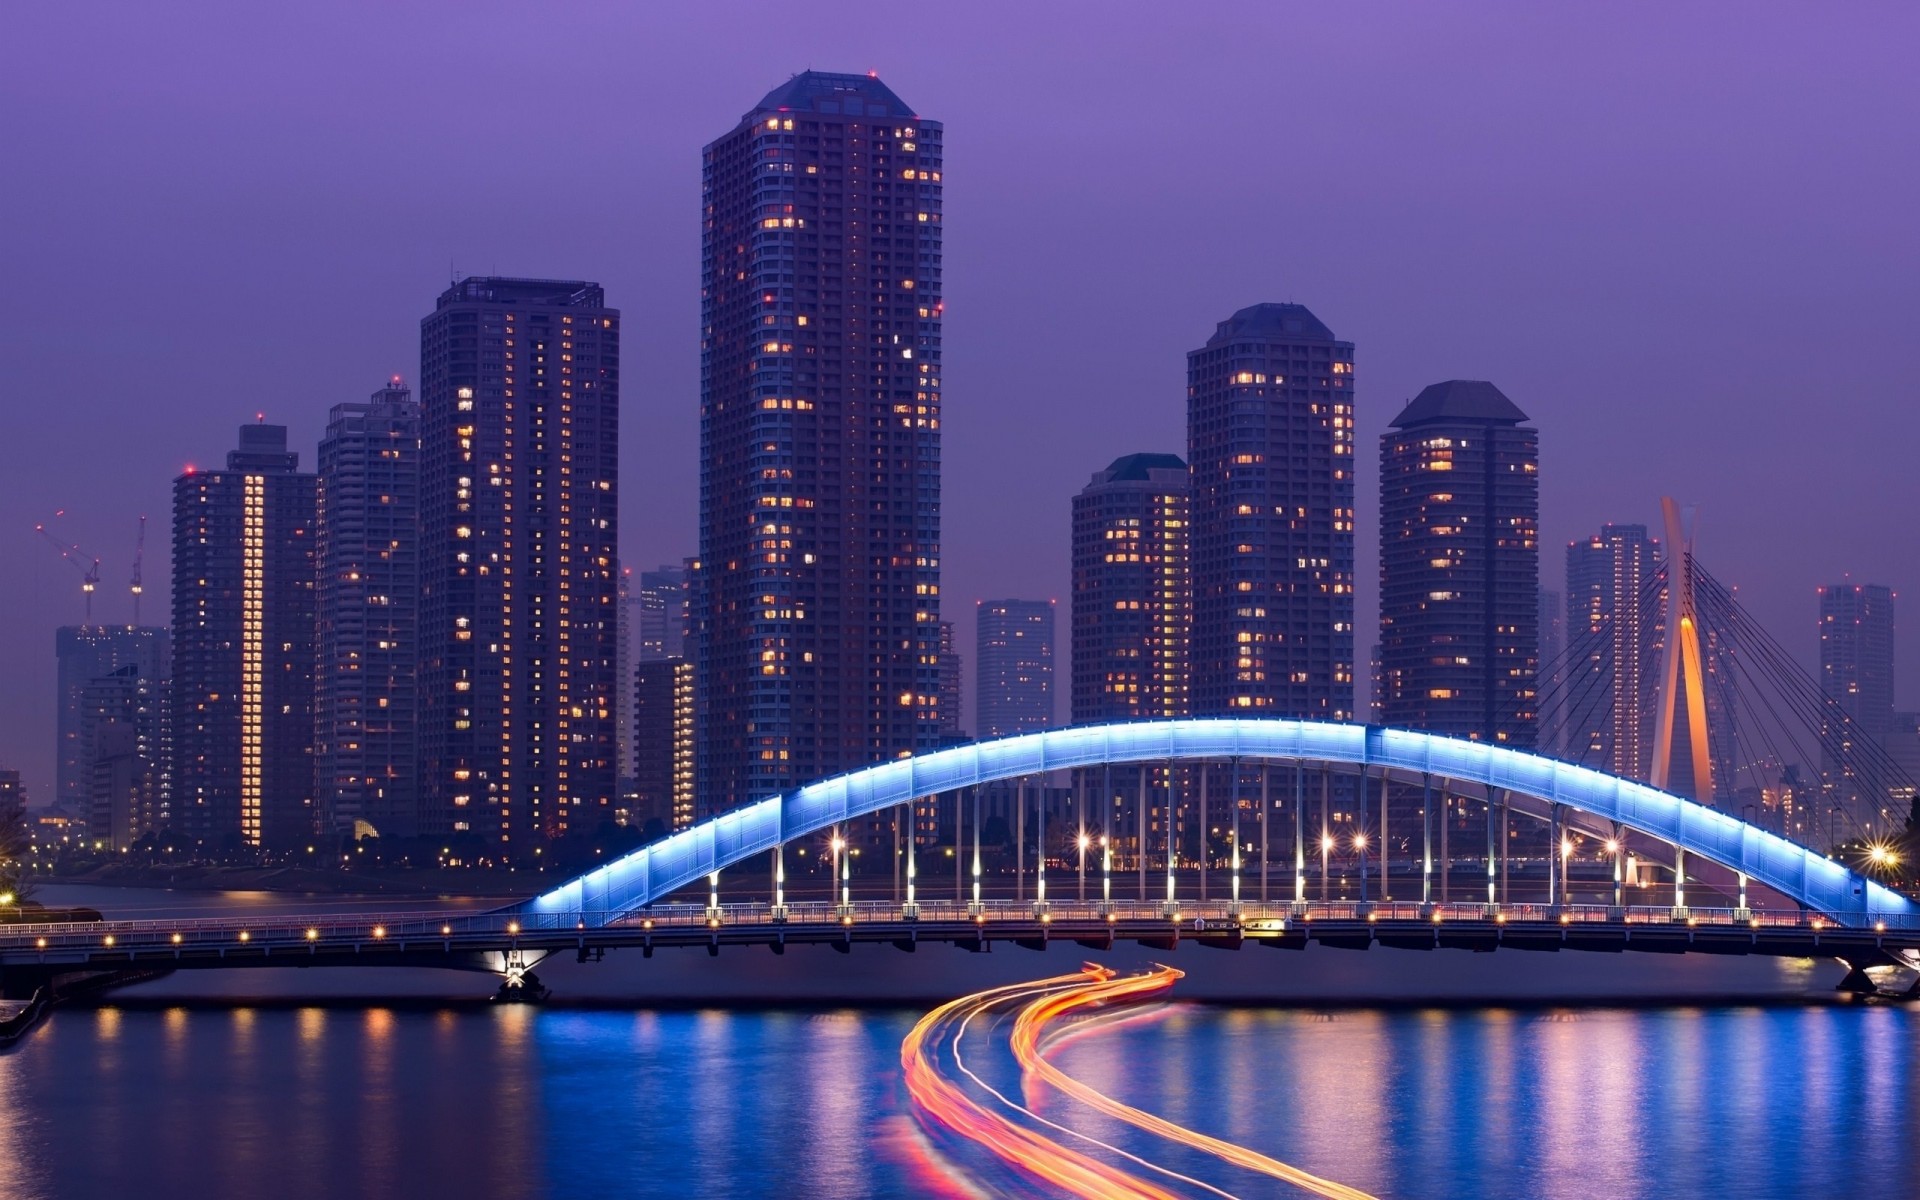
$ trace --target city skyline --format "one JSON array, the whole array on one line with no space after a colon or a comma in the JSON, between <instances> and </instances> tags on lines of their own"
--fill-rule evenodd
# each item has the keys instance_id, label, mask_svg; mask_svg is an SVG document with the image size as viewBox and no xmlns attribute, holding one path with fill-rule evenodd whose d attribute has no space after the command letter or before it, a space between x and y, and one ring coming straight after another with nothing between
<instances>
[{"instance_id":1,"label":"city skyline","mask_svg":"<svg viewBox=\"0 0 1920 1200\"><path fill-rule=\"evenodd\" d=\"M1197 343L1220 312L1271 299L1298 299L1363 347L1367 371L1359 441L1369 441L1422 380L1457 374L1513 380L1543 432L1543 541L1550 546L1606 522L1650 522L1661 489L1701 500L1709 531L1707 559L1720 575L1746 583L1745 593L1804 662L1815 661L1814 636L1807 615L1814 588L1849 573L1854 580L1900 588L1912 581L1911 544L1872 510L1856 481L1899 477L1873 466L1887 446L1850 444L1844 461L1818 428L1797 433L1792 446L1769 445L1755 471L1753 429L1768 430L1765 419L1723 441L1676 481L1685 457L1656 442L1590 437L1600 408L1608 421L1679 420L1682 443L1690 421L1730 421L1755 395L1776 397L1776 413L1788 395L1858 395L1863 411L1893 421L1898 390L1886 382L1860 392L1860 362L1877 361L1882 380L1901 379L1898 343L1854 302L1836 303L1812 319L1844 323L1849 361L1812 370L1768 363L1780 381L1757 379L1754 368L1779 334L1730 290L1704 300L1708 316L1739 317L1736 329L1708 320L1709 338L1692 328L1682 369L1665 372L1648 400L1622 399L1613 386L1587 382L1580 347L1600 330L1590 326L1580 339L1543 338L1554 351L1516 354L1460 332L1466 315L1399 309L1377 271L1346 279L1310 249L1273 242L1258 254L1259 266L1228 277L1185 280L1145 312L1133 288L1116 319L1132 344L1097 366L1074 354L1027 362L1024 373L996 381L986 369L1014 327L989 313L1001 288L1025 286L1018 276L996 283L980 265L959 272L948 290L970 322L965 338L956 336L952 369L975 403L950 431L945 474L973 525L948 536L947 591L951 611L964 614L967 600L994 594L1065 594L1065 502L1077 482L1117 454L1137 449L1178 451L1178 353ZM112 587L116 561L129 557L134 518L165 512L164 481L186 461L206 460L256 408L294 428L292 444L309 456L329 406L365 395L363 380L379 372L415 376L418 367L404 351L408 320L374 319L362 300L375 290L358 281L351 291L365 316L306 335L261 339L281 363L274 388L238 399L225 389L183 389L185 373L168 365L166 317L127 313L131 345L153 347L139 364L166 396L187 401L159 433L128 409L132 421L75 421L76 405L56 405L30 425L27 460L0 512L22 530L19 551L25 569L11 574L5 598L21 627L0 652L9 677L20 680L0 741L0 762L24 768L36 804L48 798L52 736L46 701L53 680L44 631L80 616L71 573L25 532L56 507L69 507L65 535L106 560L107 581L95 599L96 620L124 620L126 599ZM654 334L655 359L680 363L677 384L638 384L628 404L627 477L647 481L626 507L633 533L621 548L626 563L673 561L692 550L687 337L677 332ZM833 53L768 46L755 61L720 73L692 113L668 123L659 158L687 179L701 137L741 108L738 99L797 69L796 54L828 66L869 55L867 42L835 26L819 34L823 48L837 35L851 48ZM672 314L675 328L691 328L685 286L661 280L601 270L586 239L570 246L503 245L463 229L435 242L476 266L499 254L502 265L537 273L565 270L604 281L622 306ZM1006 153L1011 116L963 87L950 64L917 79L897 48L878 59L882 74L953 125L967 122L970 155ZM1008 229L1007 176L1004 164L978 176L980 193L967 199L971 248L984 263L1006 262L1004 244L1021 240ZM62 362L59 387L32 355L10 390L85 398L104 394L110 364ZM437 282L416 254L396 287L377 288L379 310L413 315ZM1840 487L1805 493L1742 478L1815 473L1824 461L1830 475L1842 460L1848 465ZM1371 592L1369 530L1378 519L1368 498L1372 480L1361 455L1359 588ZM994 392L1018 398L1066 396L1052 411L1024 405L1040 423L1032 438L1016 437L1017 412ZM684 200L661 208L672 255L691 262ZM1807 561L1772 567L1765 558L1782 529L1798 533ZM1435 354L1436 337L1404 323L1414 315L1428 317L1460 346ZM148 569L148 619L164 607L165 567ZM296 260L283 273L271 266L256 273L279 292L303 269ZM1343 226L1345 240L1381 232L1382 227L1356 215ZM1065 269L1031 256L1022 264L1044 279ZM603 226L602 243L610 259L622 259L621 238ZM1117 111L1108 118L1139 135L1138 116ZM1081 64L1069 64L1083 86L1104 77ZM1706 262L1731 249L1725 233L1710 242ZM1681 107L1701 120L1724 112L1703 103ZM1675 252L1682 265L1704 261L1690 243ZM1171 135L1148 126L1155 147L1172 149ZM1472 240L1462 232L1435 253L1461 250ZM1063 443L1060 420L1077 419L1075 440ZM1368 630L1372 608L1364 594L1356 622ZM1667 412L1684 397L1700 415ZM679 459L669 470L651 470L656 443L660 462ZM338 234L322 239L335 252L349 248ZM1070 471L1042 469L1065 453ZM318 315L331 303L323 287L312 311ZM1025 522L1027 510L1055 514L1046 521ZM1056 132L1085 115L1076 110L1062 117ZM27 320L13 324L23 338L38 326ZM1884 222L1867 224L1884 238L1895 228ZM1469 277L1484 295L1492 275ZM48 342L73 346L71 331ZM1902 647L1912 678L1910 638ZM997 178L1002 198L987 204ZM1626 280L1601 273L1617 290ZM268 175L288 164L267 161ZM1305 20L1307 34L1327 32ZM1812 124L1789 124L1806 135Z\"/></svg>"}]
</instances>

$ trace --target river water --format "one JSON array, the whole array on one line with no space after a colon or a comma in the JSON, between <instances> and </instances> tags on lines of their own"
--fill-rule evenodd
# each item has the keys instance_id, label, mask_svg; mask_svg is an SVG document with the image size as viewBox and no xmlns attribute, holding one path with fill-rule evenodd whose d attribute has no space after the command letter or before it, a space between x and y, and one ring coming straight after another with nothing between
<instances>
[{"instance_id":1,"label":"river water","mask_svg":"<svg viewBox=\"0 0 1920 1200\"><path fill-rule=\"evenodd\" d=\"M1048 1195L972 1146L916 1122L900 1080L900 1043L923 1008L765 1007L493 1006L468 987L399 1001L233 999L133 989L95 1007L58 1010L0 1065L0 1198L141 1196L156 1200L337 1197L543 1197ZM1066 1040L1053 1056L1060 1067L1113 1097L1383 1197L1914 1196L1920 1172L1920 1007L1839 1002L1821 988L1760 1003L1246 1006L1177 1001ZM1036 1111L1244 1197L1299 1194L1190 1151L1170 1149L1056 1098L1034 1097ZM1019 1085L985 1029L970 1056L1014 1097ZM133 906L198 908L233 900L128 895ZM1033 975L1059 969L1036 954Z\"/></svg>"}]
</instances>

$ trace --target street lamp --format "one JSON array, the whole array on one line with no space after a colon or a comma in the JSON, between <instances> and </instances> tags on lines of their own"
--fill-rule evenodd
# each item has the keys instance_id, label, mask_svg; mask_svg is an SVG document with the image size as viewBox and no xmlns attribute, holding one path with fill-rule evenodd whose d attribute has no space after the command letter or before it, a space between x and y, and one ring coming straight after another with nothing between
<instances>
[{"instance_id":1,"label":"street lamp","mask_svg":"<svg viewBox=\"0 0 1920 1200\"><path fill-rule=\"evenodd\" d=\"M1086 896L1086 855L1091 842L1090 838L1083 828L1077 838L1078 858L1078 902L1084 904Z\"/></svg>"}]
</instances>

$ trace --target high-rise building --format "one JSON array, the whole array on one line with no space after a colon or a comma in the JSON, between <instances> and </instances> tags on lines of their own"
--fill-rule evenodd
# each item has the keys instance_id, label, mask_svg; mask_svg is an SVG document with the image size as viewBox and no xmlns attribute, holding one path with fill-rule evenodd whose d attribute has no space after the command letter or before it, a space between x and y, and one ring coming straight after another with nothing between
<instances>
[{"instance_id":1,"label":"high-rise building","mask_svg":"<svg viewBox=\"0 0 1920 1200\"><path fill-rule=\"evenodd\" d=\"M942 620L939 624L937 648L939 671L938 701L939 707L939 728L941 739L948 741L959 741L964 737L961 726L962 662L956 644L954 622Z\"/></svg>"},{"instance_id":2,"label":"high-rise building","mask_svg":"<svg viewBox=\"0 0 1920 1200\"><path fill-rule=\"evenodd\" d=\"M183 836L208 848L305 845L318 828L314 760L317 476L298 471L298 455L286 449L286 427L256 423L240 427L238 449L228 454L224 470L185 470L173 484L172 608L173 796L175 826Z\"/></svg>"},{"instance_id":3,"label":"high-rise building","mask_svg":"<svg viewBox=\"0 0 1920 1200\"><path fill-rule=\"evenodd\" d=\"M82 625L60 627L56 632L57 685L56 702L56 778L53 799L77 816L85 812L90 801L90 773L83 724L82 695L88 683L130 665L137 667L141 678L160 681L170 673L170 631L164 627L138 626Z\"/></svg>"},{"instance_id":4,"label":"high-rise building","mask_svg":"<svg viewBox=\"0 0 1920 1200\"><path fill-rule=\"evenodd\" d=\"M1549 756L1558 757L1564 752L1566 653L1566 609L1562 592L1543 588L1539 593L1537 611L1540 646L1540 666L1537 678L1540 720L1535 749Z\"/></svg>"},{"instance_id":5,"label":"high-rise building","mask_svg":"<svg viewBox=\"0 0 1920 1200\"><path fill-rule=\"evenodd\" d=\"M1053 724L1054 701L1052 688L1055 626L1053 601L1007 599L976 602L975 708L978 737L989 738L1041 730Z\"/></svg>"},{"instance_id":6,"label":"high-rise building","mask_svg":"<svg viewBox=\"0 0 1920 1200\"><path fill-rule=\"evenodd\" d=\"M1661 546L1643 524L1607 524L1594 536L1570 543L1567 550L1566 593L1568 642L1563 729L1565 758L1621 776L1644 781L1651 775L1663 636Z\"/></svg>"},{"instance_id":7,"label":"high-rise building","mask_svg":"<svg viewBox=\"0 0 1920 1200\"><path fill-rule=\"evenodd\" d=\"M633 738L636 756L633 822L643 827L656 818L667 831L682 828L695 822L694 733L694 688L693 665L681 657L644 661L636 667L633 686L635 721Z\"/></svg>"},{"instance_id":8,"label":"high-rise building","mask_svg":"<svg viewBox=\"0 0 1920 1200\"><path fill-rule=\"evenodd\" d=\"M167 767L170 747L171 717L167 683L144 676L139 665L131 663L90 682L83 691L82 706L83 741L87 749L88 798L87 813L88 838L103 850L124 851L145 834L167 828L171 819L171 790Z\"/></svg>"},{"instance_id":9,"label":"high-rise building","mask_svg":"<svg viewBox=\"0 0 1920 1200\"><path fill-rule=\"evenodd\" d=\"M1538 435L1522 412L1490 382L1456 380L1427 386L1395 419L1381 440L1381 711L1384 724L1531 748L1536 738L1536 678L1539 661Z\"/></svg>"},{"instance_id":10,"label":"high-rise building","mask_svg":"<svg viewBox=\"0 0 1920 1200\"><path fill-rule=\"evenodd\" d=\"M776 88L704 150L700 550L694 588L700 803L708 812L725 810L837 772L931 747L939 737L940 423L942 276L942 133L873 76L804 72Z\"/></svg>"},{"instance_id":11,"label":"high-rise building","mask_svg":"<svg viewBox=\"0 0 1920 1200\"><path fill-rule=\"evenodd\" d=\"M615 794L617 651L617 447L619 395L619 312L607 306L602 288L591 282L475 277L453 284L422 323L422 651L419 716L425 834L476 834L504 855L529 856L544 841L612 819Z\"/></svg>"},{"instance_id":12,"label":"high-rise building","mask_svg":"<svg viewBox=\"0 0 1920 1200\"><path fill-rule=\"evenodd\" d=\"M1191 468L1193 629L1191 707L1195 716L1256 715L1346 720L1355 716L1354 580L1355 562L1354 350L1301 305L1267 303L1243 309L1219 324L1208 344L1188 355L1188 460Z\"/></svg>"},{"instance_id":13,"label":"high-rise building","mask_svg":"<svg viewBox=\"0 0 1920 1200\"><path fill-rule=\"evenodd\" d=\"M1822 715L1822 783L1830 805L1849 815L1855 830L1840 826L1840 835L1902 827L1908 812L1891 813L1892 797L1876 794L1871 784L1856 777L1871 760L1877 770L1894 728L1894 593L1886 586L1843 583L1819 588L1820 684L1828 706Z\"/></svg>"},{"instance_id":14,"label":"high-rise building","mask_svg":"<svg viewBox=\"0 0 1920 1200\"><path fill-rule=\"evenodd\" d=\"M1189 572L1189 492L1186 462L1172 454L1138 453L1121 457L1095 475L1073 500L1072 715L1073 723L1185 716L1188 710L1191 583Z\"/></svg>"},{"instance_id":15,"label":"high-rise building","mask_svg":"<svg viewBox=\"0 0 1920 1200\"><path fill-rule=\"evenodd\" d=\"M317 646L315 753L322 825L341 836L411 837L420 832L416 718L419 643L420 549L419 540L420 408L398 375L365 402L334 405L318 451Z\"/></svg>"},{"instance_id":16,"label":"high-rise building","mask_svg":"<svg viewBox=\"0 0 1920 1200\"><path fill-rule=\"evenodd\" d=\"M689 620L688 570L684 567L664 565L654 570L640 573L635 603L637 610L637 659L642 662L685 657L685 635Z\"/></svg>"}]
</instances>

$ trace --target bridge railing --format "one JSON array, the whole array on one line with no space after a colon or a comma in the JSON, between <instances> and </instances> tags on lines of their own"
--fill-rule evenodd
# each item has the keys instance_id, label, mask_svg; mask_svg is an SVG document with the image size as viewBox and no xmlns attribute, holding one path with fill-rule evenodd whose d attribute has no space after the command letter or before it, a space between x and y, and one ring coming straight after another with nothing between
<instances>
[{"instance_id":1,"label":"bridge railing","mask_svg":"<svg viewBox=\"0 0 1920 1200\"><path fill-rule=\"evenodd\" d=\"M161 920L140 920L0 926L0 950L115 950L133 952L218 948L223 954L246 950L280 952L302 946L317 950L382 943L397 945L437 942L474 949L497 948L523 937L551 944L558 935L601 936L635 931L756 926L892 926L904 935L917 925L964 923L1021 928L1025 937L1045 926L1063 926L1062 936L1085 935L1105 924L1127 923L1132 937L1143 923L1200 933L1267 932L1304 921L1361 921L1398 926L1457 923L1485 925L1588 925L1833 930L1845 928L1829 918L1796 910L1674 909L1650 906L1511 904L1492 907L1477 903L1423 904L1405 901L1313 901L1297 908L1288 903L1227 902L1051 901L1042 909L1031 902L1001 899L970 903L945 899L918 902L911 916L896 902L866 900L843 904L820 900L793 902L778 911L766 903L659 904L629 913L582 913L563 919L467 910ZM1907 928L1896 918L1871 922L1874 931Z\"/></svg>"}]
</instances>

